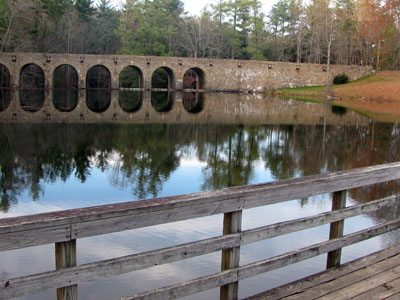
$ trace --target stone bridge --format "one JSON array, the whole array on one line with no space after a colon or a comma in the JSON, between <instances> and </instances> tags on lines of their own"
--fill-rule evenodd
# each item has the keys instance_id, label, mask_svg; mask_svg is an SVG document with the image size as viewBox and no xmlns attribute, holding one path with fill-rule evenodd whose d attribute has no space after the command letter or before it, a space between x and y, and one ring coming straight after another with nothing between
<instances>
[{"instance_id":1,"label":"stone bridge","mask_svg":"<svg viewBox=\"0 0 400 300\"><path fill-rule=\"evenodd\" d=\"M369 119L353 111L342 109L336 113L335 107L327 106L320 104L293 100L279 99L268 94L243 94L237 93L224 97L217 93L192 93L178 92L164 93L166 105L161 110L156 107L151 91L139 92L131 92L140 94L138 104L133 111L129 112L123 109L120 92L116 90L111 92L111 103L103 113L96 113L87 106L87 90L79 90L77 105L69 112L61 111L54 106L52 91L42 94L43 98L41 107L35 113L26 110L19 104L20 90L13 90L10 95L11 100L8 108L0 113L0 123L134 123L141 124L152 123L185 124L191 126L195 124L236 124L251 125L255 124L272 125L286 124L295 125L346 125L369 126Z\"/></svg>"},{"instance_id":2,"label":"stone bridge","mask_svg":"<svg viewBox=\"0 0 400 300\"><path fill-rule=\"evenodd\" d=\"M76 87L80 89L90 88L90 71L94 68L102 68L103 73L109 76L109 84L94 87L117 89L124 87L121 83L121 72L128 67L135 71L139 78L136 88L146 90L154 88L152 78L156 70L161 70L168 75L168 89L179 90L194 88L198 90L234 92L261 92L276 88L326 84L327 74L325 65L315 64L302 64L277 62L218 59L205 59L170 57L162 57L114 55L45 54L41 53L0 53L1 82L8 76L8 84L13 88L23 88L23 73L33 66L38 70L42 71L44 77L43 86L46 90L54 87L54 76L56 69L62 66L67 66L77 74L77 82ZM371 73L371 67L333 65L331 69L332 76L341 73L345 73L353 80ZM196 84L192 86L185 86L184 78L188 71L192 73Z\"/></svg>"}]
</instances>

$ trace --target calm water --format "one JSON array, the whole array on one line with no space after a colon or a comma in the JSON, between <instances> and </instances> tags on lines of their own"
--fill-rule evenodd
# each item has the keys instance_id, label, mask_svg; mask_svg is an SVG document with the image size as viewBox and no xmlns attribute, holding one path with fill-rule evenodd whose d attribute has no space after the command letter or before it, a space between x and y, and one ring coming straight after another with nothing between
<instances>
[{"instance_id":1,"label":"calm water","mask_svg":"<svg viewBox=\"0 0 400 300\"><path fill-rule=\"evenodd\" d=\"M377 123L344 109L317 104L244 95L213 95L204 97L201 109L181 118L182 122L162 122L174 111L158 113L159 120L142 124L0 124L0 218L4 218L44 212L196 192L328 172L377 164L400 161L400 125ZM78 260L79 264L165 247L220 235L222 228L222 216L208 217L78 240ZM218 272L220 267L220 252L200 257L94 282L79 285L79 299L113 299L209 274ZM243 224L245 229L331 210L330 194L244 211ZM241 264L246 264L328 239L328 225L245 246L241 251ZM54 245L48 245L0 253L0 280L54 269ZM324 255L307 261L241 282L239 288L241 298L324 269L326 257ZM400 241L400 232L395 232L343 249L345 262ZM349 191L348 204L365 202L398 192L399 181L387 184ZM376 214L353 218L345 221L345 232L350 233L392 218L396 212L381 211ZM216 299L219 293L217 289L193 296L187 299ZM55 291L52 290L20 299L55 299Z\"/></svg>"}]
</instances>

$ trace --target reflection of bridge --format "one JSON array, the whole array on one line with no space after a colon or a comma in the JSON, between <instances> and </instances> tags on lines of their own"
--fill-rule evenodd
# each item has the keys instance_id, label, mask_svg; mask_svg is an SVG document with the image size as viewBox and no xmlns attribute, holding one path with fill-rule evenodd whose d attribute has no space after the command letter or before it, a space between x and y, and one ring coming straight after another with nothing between
<instances>
[{"instance_id":1,"label":"reflection of bridge","mask_svg":"<svg viewBox=\"0 0 400 300\"><path fill-rule=\"evenodd\" d=\"M29 53L2 53L0 59L2 78L7 77L5 73L9 73L9 85L13 87L23 87L22 81L23 73L27 66L33 65L44 75L44 80L34 80L43 83L43 87L48 89L54 86L54 70L63 65L68 65L77 75L77 87L81 89L89 87L90 83L89 73L95 67L103 67L102 75L109 74L109 84L100 86L117 90L121 86L120 81L121 72L127 67L131 67L138 73L139 79L138 88L147 89L154 87L152 80L153 74L160 69L168 75L168 88L180 90L184 88L184 76L189 71L196 76L196 88L214 91L262 91L273 88L324 84L326 80L326 70L325 65L251 61L212 59L203 59L168 57L148 57L105 55L52 54ZM371 67L351 66L337 66L332 66L332 76L343 72L349 75L352 80L371 73ZM28 75L28 80L33 80Z\"/></svg>"},{"instance_id":2,"label":"reflection of bridge","mask_svg":"<svg viewBox=\"0 0 400 300\"><path fill-rule=\"evenodd\" d=\"M63 122L86 123L100 122L137 123L175 123L190 124L194 123L251 124L323 124L327 115L326 123L334 125L368 125L368 119L352 111L336 111L329 106L326 114L325 105L298 101L283 100L260 94L234 94L224 95L213 93L151 92L121 92L117 90L106 92L111 99L107 109L101 113L93 112L87 104L86 90L77 91L77 103L69 113L56 108L54 95L55 91L43 92L36 96L39 106L34 109L23 107L18 103L19 95L22 91L11 91L8 107L0 113L0 122L43 122L54 123ZM125 101L125 97L132 99L136 95L135 101L130 104ZM27 97L31 97L31 93L27 93Z\"/></svg>"}]
</instances>

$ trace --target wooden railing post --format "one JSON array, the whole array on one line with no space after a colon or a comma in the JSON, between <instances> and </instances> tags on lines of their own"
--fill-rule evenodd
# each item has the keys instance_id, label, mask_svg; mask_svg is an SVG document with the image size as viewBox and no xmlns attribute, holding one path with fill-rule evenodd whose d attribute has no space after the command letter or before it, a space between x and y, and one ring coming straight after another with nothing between
<instances>
[{"instance_id":1,"label":"wooden railing post","mask_svg":"<svg viewBox=\"0 0 400 300\"><path fill-rule=\"evenodd\" d=\"M332 211L341 209L346 207L346 191L333 192L332 203ZM343 237L344 227L344 219L336 222L332 222L330 226L330 233L329 238L330 240L336 238ZM331 268L340 265L341 259L341 255L342 249L338 249L328 253L327 260L327 268Z\"/></svg>"},{"instance_id":2,"label":"wooden railing post","mask_svg":"<svg viewBox=\"0 0 400 300\"><path fill-rule=\"evenodd\" d=\"M70 240L72 241L55 243L56 270L64 268L76 266L77 262L76 251L76 240ZM78 300L77 291L77 285L69 286L57 289L57 300Z\"/></svg>"},{"instance_id":3,"label":"wooden railing post","mask_svg":"<svg viewBox=\"0 0 400 300\"><path fill-rule=\"evenodd\" d=\"M223 227L223 235L241 232L242 222L242 210L224 214ZM232 268L239 267L240 259L240 247L234 247L236 248L227 249L222 251L222 255L221 270L224 271ZM220 291L220 300L234 300L238 299L238 288L239 282L235 282L227 285L221 286Z\"/></svg>"}]
</instances>

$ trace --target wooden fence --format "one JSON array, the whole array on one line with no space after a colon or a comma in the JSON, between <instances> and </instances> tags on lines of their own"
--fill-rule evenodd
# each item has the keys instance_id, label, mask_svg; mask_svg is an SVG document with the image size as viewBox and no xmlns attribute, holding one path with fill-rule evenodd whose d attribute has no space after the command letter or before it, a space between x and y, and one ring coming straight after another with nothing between
<instances>
[{"instance_id":1,"label":"wooden fence","mask_svg":"<svg viewBox=\"0 0 400 300\"><path fill-rule=\"evenodd\" d=\"M328 253L327 268L340 265L341 248L396 229L400 227L400 218L363 230L343 236L344 219L366 213L373 212L383 207L398 207L399 199L396 195L364 204L346 207L346 190L392 180L400 179L400 163L392 163L347 171L252 185L186 195L92 207L4 219L0 219L0 251L16 249L32 246L55 243L56 251L56 270L2 281L0 288L0 300L36 293L48 289L57 289L57 299L77 299L77 284L130 272L206 254L222 250L221 272L170 286L131 296L123 299L174 299L221 286L220 299L237 299L239 281L259 274L323 254ZM203 240L152 251L76 266L76 239L171 222L206 216L224 213L223 235ZM279 223L243 231L241 229L243 210L333 192L332 211L313 216ZM329 240L284 254L246 265L239 265L240 246L329 223L331 227Z\"/></svg>"}]
</instances>

